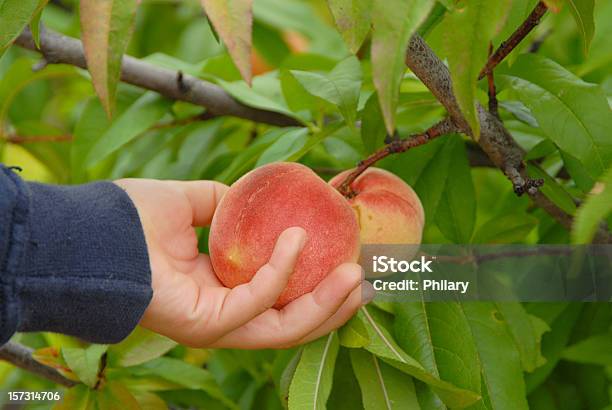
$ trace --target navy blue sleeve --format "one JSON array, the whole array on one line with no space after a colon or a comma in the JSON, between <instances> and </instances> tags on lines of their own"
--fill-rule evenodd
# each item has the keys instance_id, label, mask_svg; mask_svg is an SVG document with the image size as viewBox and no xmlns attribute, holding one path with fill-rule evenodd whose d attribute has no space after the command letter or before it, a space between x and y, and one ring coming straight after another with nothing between
<instances>
[{"instance_id":1,"label":"navy blue sleeve","mask_svg":"<svg viewBox=\"0 0 612 410\"><path fill-rule=\"evenodd\" d=\"M15 331L51 331L76 336L88 341L99 343L115 343L126 337L138 323L152 296L150 268L146 243L137 211L126 193L112 182L99 182L77 186L58 186L24 182L12 170L0 165L0 345L5 343Z\"/></svg>"}]
</instances>

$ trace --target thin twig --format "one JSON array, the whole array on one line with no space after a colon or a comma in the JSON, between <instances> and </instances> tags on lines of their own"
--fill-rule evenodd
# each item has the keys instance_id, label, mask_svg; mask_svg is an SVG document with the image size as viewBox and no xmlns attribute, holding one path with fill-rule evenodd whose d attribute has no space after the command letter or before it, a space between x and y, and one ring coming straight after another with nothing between
<instances>
[{"instance_id":1,"label":"thin twig","mask_svg":"<svg viewBox=\"0 0 612 410\"><path fill-rule=\"evenodd\" d=\"M268 124L280 126L295 126L301 124L296 120L286 115L275 112L250 107L239 102L219 86L179 71L163 68L130 56L123 56L121 78L125 82L146 89L154 91L170 99L183 101L205 107L212 113L216 115L228 115ZM40 43L40 49L37 49L30 30L26 29L15 40L16 45L42 54L48 64L69 64L82 68L86 68L86 62L82 42L76 39L62 35L46 29L41 30Z\"/></svg>"},{"instance_id":2,"label":"thin twig","mask_svg":"<svg viewBox=\"0 0 612 410\"><path fill-rule=\"evenodd\" d=\"M458 129L454 124L450 118L446 118L431 127L422 133L413 135L407 138L401 139L394 139L382 148L360 162L352 172L348 174L338 187L338 191L347 198L351 198L355 194L351 187L352 183L366 170L380 160L392 154L404 152L412 148L425 144L431 140L443 135L458 131Z\"/></svg>"},{"instance_id":3,"label":"thin twig","mask_svg":"<svg viewBox=\"0 0 612 410\"><path fill-rule=\"evenodd\" d=\"M499 113L498 106L497 94L494 77L494 71L492 70L487 73L488 89L488 109L491 114L501 121ZM489 46L489 55L491 55L493 48L492 41Z\"/></svg>"},{"instance_id":4,"label":"thin twig","mask_svg":"<svg viewBox=\"0 0 612 410\"><path fill-rule=\"evenodd\" d=\"M485 66L481 71L478 78L479 80L483 78L497 66L513 49L536 27L547 10L547 6L541 0L528 17L507 40L503 42L495 52L489 58Z\"/></svg>"},{"instance_id":5,"label":"thin twig","mask_svg":"<svg viewBox=\"0 0 612 410\"><path fill-rule=\"evenodd\" d=\"M0 360L4 360L20 368L60 385L68 387L74 386L79 383L67 378L51 367L42 364L36 361L32 356L33 350L28 347L15 343L9 342L0 348Z\"/></svg>"},{"instance_id":6,"label":"thin twig","mask_svg":"<svg viewBox=\"0 0 612 410\"><path fill-rule=\"evenodd\" d=\"M73 136L69 135L45 136L22 136L13 134L3 137L7 142L15 144L22 144L42 142L68 142L73 140Z\"/></svg>"}]
</instances>

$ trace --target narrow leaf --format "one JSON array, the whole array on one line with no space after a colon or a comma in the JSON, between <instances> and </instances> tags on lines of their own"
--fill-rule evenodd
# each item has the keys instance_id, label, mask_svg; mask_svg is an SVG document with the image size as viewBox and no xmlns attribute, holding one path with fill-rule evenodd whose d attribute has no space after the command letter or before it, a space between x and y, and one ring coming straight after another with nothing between
<instances>
[{"instance_id":1,"label":"narrow leaf","mask_svg":"<svg viewBox=\"0 0 612 410\"><path fill-rule=\"evenodd\" d=\"M365 410L374 410L383 409L387 410L400 409L419 409L420 407L416 396L414 384L411 377L381 361L374 355L362 349L351 349L350 354L352 366L359 382L362 394L363 403Z\"/></svg>"},{"instance_id":2,"label":"narrow leaf","mask_svg":"<svg viewBox=\"0 0 612 410\"><path fill-rule=\"evenodd\" d=\"M444 235L453 242L466 244L470 242L474 229L476 217L476 203L474 186L463 140L457 135L446 139L444 150L450 151L450 159L448 176L446 180L446 186L442 193L435 217L436 224Z\"/></svg>"},{"instance_id":3,"label":"narrow leaf","mask_svg":"<svg viewBox=\"0 0 612 410\"><path fill-rule=\"evenodd\" d=\"M134 18L137 7L137 0L81 0L80 5L80 13L82 37L86 59L96 93L100 99L105 110L109 116L113 114L118 83L120 78L122 58L127 48L131 35Z\"/></svg>"},{"instance_id":4,"label":"narrow leaf","mask_svg":"<svg viewBox=\"0 0 612 410\"><path fill-rule=\"evenodd\" d=\"M511 85L525 105L530 108L542 131L563 151L567 152L580 161L593 179L597 179L612 161L612 141L609 137L609 131L612 127L612 119L607 99L601 87L585 82L555 62L542 56L531 53L520 56L507 75Z\"/></svg>"},{"instance_id":5,"label":"narrow leaf","mask_svg":"<svg viewBox=\"0 0 612 410\"><path fill-rule=\"evenodd\" d=\"M90 399L90 395L91 391L89 387L83 384L79 384L71 388L66 392L61 402L60 402L53 406L53 410L87 410L89 407Z\"/></svg>"},{"instance_id":6,"label":"narrow leaf","mask_svg":"<svg viewBox=\"0 0 612 410\"><path fill-rule=\"evenodd\" d=\"M366 103L362 113L361 126L361 138L367 153L372 153L378 148L384 145L385 138L387 134L383 116L381 110L377 93L373 93L369 98Z\"/></svg>"},{"instance_id":7,"label":"narrow leaf","mask_svg":"<svg viewBox=\"0 0 612 410\"><path fill-rule=\"evenodd\" d=\"M147 92L137 100L115 120L102 136L100 137L87 156L85 162L86 167L90 168L154 125L170 109L172 102L164 98L153 92Z\"/></svg>"},{"instance_id":8,"label":"narrow leaf","mask_svg":"<svg viewBox=\"0 0 612 410\"><path fill-rule=\"evenodd\" d=\"M483 386L487 390L482 392L490 402L490 407L495 410L507 409L511 410L528 409L524 380L519 355L508 332L507 325L494 304L486 302L468 302L461 305L468 320L477 349L481 365L483 380Z\"/></svg>"},{"instance_id":9,"label":"narrow leaf","mask_svg":"<svg viewBox=\"0 0 612 410\"><path fill-rule=\"evenodd\" d=\"M277 161L285 161L298 152L306 145L308 137L308 128L296 128L298 129L293 129L282 137L278 139L264 151L257 161L255 167L258 167L262 165Z\"/></svg>"},{"instance_id":10,"label":"narrow leaf","mask_svg":"<svg viewBox=\"0 0 612 410\"><path fill-rule=\"evenodd\" d=\"M94 387L97 381L97 377L100 366L100 359L109 347L106 345L92 345L87 348L62 348L62 356L68 365L80 379L84 383L90 387Z\"/></svg>"},{"instance_id":11,"label":"narrow leaf","mask_svg":"<svg viewBox=\"0 0 612 410\"><path fill-rule=\"evenodd\" d=\"M395 120L401 82L406 69L405 62L405 54L410 38L424 21L435 4L435 0L374 0L372 11L372 21L373 29L371 50L372 70L374 84L379 96L380 104L388 134L393 135L395 130Z\"/></svg>"},{"instance_id":12,"label":"narrow leaf","mask_svg":"<svg viewBox=\"0 0 612 410\"><path fill-rule=\"evenodd\" d=\"M109 364L119 367L125 367L140 364L156 358L162 356L176 345L176 342L158 334L138 326L128 337L119 343L111 346L108 351L109 357Z\"/></svg>"},{"instance_id":13,"label":"narrow leaf","mask_svg":"<svg viewBox=\"0 0 612 410\"><path fill-rule=\"evenodd\" d=\"M98 410L114 410L120 408L124 410L140 410L140 406L134 397L126 387L121 383L117 381L108 381L103 387L95 396Z\"/></svg>"},{"instance_id":14,"label":"narrow leaf","mask_svg":"<svg viewBox=\"0 0 612 410\"><path fill-rule=\"evenodd\" d=\"M337 27L349 48L352 53L357 53L370 30L371 24L371 11L372 5L375 0L328 0L328 4L334 18Z\"/></svg>"},{"instance_id":15,"label":"narrow leaf","mask_svg":"<svg viewBox=\"0 0 612 410\"><path fill-rule=\"evenodd\" d=\"M362 76L360 64L356 57L351 56L338 63L330 73L326 75L303 71L291 71L291 73L300 84L311 94L327 101L337 106L345 119L348 126L354 128Z\"/></svg>"},{"instance_id":16,"label":"narrow leaf","mask_svg":"<svg viewBox=\"0 0 612 410\"><path fill-rule=\"evenodd\" d=\"M567 0L568 6L570 11L573 16L580 33L583 40L583 47L585 54L589 51L591 42L595 32L594 14L595 0Z\"/></svg>"},{"instance_id":17,"label":"narrow leaf","mask_svg":"<svg viewBox=\"0 0 612 410\"><path fill-rule=\"evenodd\" d=\"M251 57L252 41L252 27L253 21L252 0L202 0L202 4L207 15L216 31L224 42L232 59L239 70L243 79L250 85L252 77Z\"/></svg>"},{"instance_id":18,"label":"narrow leaf","mask_svg":"<svg viewBox=\"0 0 612 410\"><path fill-rule=\"evenodd\" d=\"M289 390L289 410L298 410L302 409L315 410L324 410L331 390L332 384L335 361L337 356L339 347L338 338L335 332L329 333L329 335L312 342L304 347L302 354Z\"/></svg>"},{"instance_id":19,"label":"narrow leaf","mask_svg":"<svg viewBox=\"0 0 612 410\"><path fill-rule=\"evenodd\" d=\"M612 168L611 167L602 178L599 188L600 192L590 194L577 212L572 229L572 242L578 244L591 242L602 220L612 213Z\"/></svg>"},{"instance_id":20,"label":"narrow leaf","mask_svg":"<svg viewBox=\"0 0 612 410\"><path fill-rule=\"evenodd\" d=\"M372 314L363 306L359 313L360 317L366 326L369 335L370 343L365 347L366 349L394 367L428 384L440 397L449 407L465 407L477 401L479 397L477 393L454 386L450 383L441 380L435 375L428 371L418 362L412 357L405 353L397 344L389 332L376 318L376 311L372 309Z\"/></svg>"},{"instance_id":21,"label":"narrow leaf","mask_svg":"<svg viewBox=\"0 0 612 410\"><path fill-rule=\"evenodd\" d=\"M608 366L612 366L612 333L607 333L590 337L568 347L563 351L562 356L564 359L580 363L589 364Z\"/></svg>"},{"instance_id":22,"label":"narrow leaf","mask_svg":"<svg viewBox=\"0 0 612 410\"><path fill-rule=\"evenodd\" d=\"M549 326L542 319L528 314L520 303L512 302L496 302L496 307L505 320L509 331L519 352L523 369L528 372L532 371L546 362L540 351L541 343L541 339L544 332L550 330Z\"/></svg>"},{"instance_id":23,"label":"narrow leaf","mask_svg":"<svg viewBox=\"0 0 612 410\"><path fill-rule=\"evenodd\" d=\"M0 3L0 58L12 43L30 21L39 8L39 0L5 0Z\"/></svg>"},{"instance_id":24,"label":"narrow leaf","mask_svg":"<svg viewBox=\"0 0 612 410\"><path fill-rule=\"evenodd\" d=\"M504 0L500 2L485 0L466 0L456 7L450 15L445 26L444 38L447 57L457 103L471 128L473 136L477 139L481 133L476 105L476 98L477 78L488 57L488 47L491 40L502 26L510 7L511 0Z\"/></svg>"}]
</instances>

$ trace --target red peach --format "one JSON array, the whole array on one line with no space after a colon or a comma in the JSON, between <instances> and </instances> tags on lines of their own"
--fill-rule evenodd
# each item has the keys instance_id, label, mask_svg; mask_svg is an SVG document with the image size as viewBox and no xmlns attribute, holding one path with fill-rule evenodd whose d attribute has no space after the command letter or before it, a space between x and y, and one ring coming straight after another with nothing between
<instances>
[{"instance_id":1,"label":"red peach","mask_svg":"<svg viewBox=\"0 0 612 410\"><path fill-rule=\"evenodd\" d=\"M338 265L347 262L356 262L359 255L359 226L351 208L341 195L307 167L296 163L272 163L253 170L234 183L222 199L213 218L209 238L209 248L212 265L217 276L224 285L231 288L250 281L255 274L270 258L278 236L287 228L297 226L306 230L307 239L288 284L275 304L275 308L280 308L302 295L312 291L321 280Z\"/></svg>"},{"instance_id":2,"label":"red peach","mask_svg":"<svg viewBox=\"0 0 612 410\"><path fill-rule=\"evenodd\" d=\"M355 195L347 201L355 211L360 227L361 244L420 244L424 225L424 211L420 200L412 188L400 178L388 171L377 168L369 168L351 184L351 188ZM329 183L337 189L345 177L353 170L348 170L337 175Z\"/></svg>"}]
</instances>

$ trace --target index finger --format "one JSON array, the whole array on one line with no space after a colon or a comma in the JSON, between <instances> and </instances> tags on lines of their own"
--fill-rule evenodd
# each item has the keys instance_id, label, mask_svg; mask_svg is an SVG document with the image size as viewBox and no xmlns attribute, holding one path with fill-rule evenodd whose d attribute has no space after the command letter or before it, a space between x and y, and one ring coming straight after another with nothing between
<instances>
[{"instance_id":1,"label":"index finger","mask_svg":"<svg viewBox=\"0 0 612 410\"><path fill-rule=\"evenodd\" d=\"M215 181L210 181L179 181L175 182L176 186L185 194L191 206L193 214L192 219L192 225L199 227L209 226L212 220L213 215L219 203L229 187L222 183Z\"/></svg>"}]
</instances>

